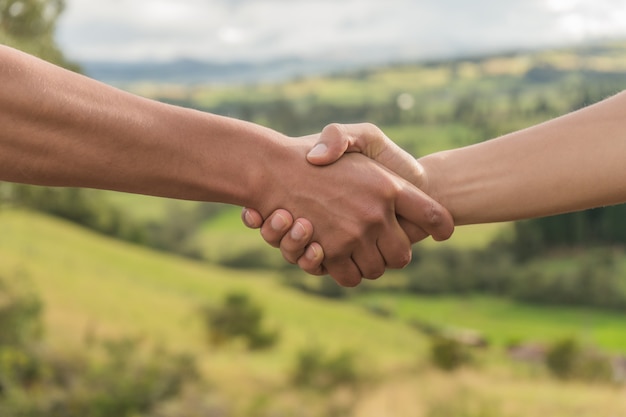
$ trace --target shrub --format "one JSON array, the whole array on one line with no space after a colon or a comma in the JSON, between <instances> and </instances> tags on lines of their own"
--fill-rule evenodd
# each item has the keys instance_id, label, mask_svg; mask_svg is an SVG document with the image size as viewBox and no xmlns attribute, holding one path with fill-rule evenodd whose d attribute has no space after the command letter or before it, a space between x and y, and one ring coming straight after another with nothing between
<instances>
[{"instance_id":1,"label":"shrub","mask_svg":"<svg viewBox=\"0 0 626 417\"><path fill-rule=\"evenodd\" d=\"M7 281L0 278L0 347L5 346L14 346L19 347L24 346L38 339L42 332L41 313L43 306L39 298L24 287Z\"/></svg>"},{"instance_id":2,"label":"shrub","mask_svg":"<svg viewBox=\"0 0 626 417\"><path fill-rule=\"evenodd\" d=\"M547 352L546 360L546 364L551 373L558 378L563 379L577 379L589 381L610 381L612 377L612 371L610 358L606 355L596 350L590 349L584 349L575 338L568 337L554 342Z\"/></svg>"},{"instance_id":3,"label":"shrub","mask_svg":"<svg viewBox=\"0 0 626 417\"><path fill-rule=\"evenodd\" d=\"M342 385L353 385L357 383L359 378L354 359L354 354L348 351L339 352L335 355L328 354L322 349L315 346L311 346L300 351L297 356L295 368L292 377L293 382L296 386L313 388L325 391L335 388Z\"/></svg>"},{"instance_id":4,"label":"shrub","mask_svg":"<svg viewBox=\"0 0 626 417\"><path fill-rule=\"evenodd\" d=\"M549 349L546 358L546 364L551 372L556 376L563 379L573 376L577 356L579 355L580 347L576 341L572 338L566 338L555 342Z\"/></svg>"},{"instance_id":5,"label":"shrub","mask_svg":"<svg viewBox=\"0 0 626 417\"><path fill-rule=\"evenodd\" d=\"M149 413L157 406L177 396L188 382L196 381L198 377L193 359L185 354L171 354L161 349L146 352L137 339L122 339L98 344L100 360L96 361L85 355L72 355L52 353L41 350L16 351L10 352L14 359L10 361L13 371L2 375L9 380L3 382L3 389L0 396L0 415L8 417L26 416L33 417L102 417L114 416L127 417Z\"/></svg>"},{"instance_id":6,"label":"shrub","mask_svg":"<svg viewBox=\"0 0 626 417\"><path fill-rule=\"evenodd\" d=\"M350 291L336 283L333 279L327 276L321 277L316 277L310 276L295 268L288 268L283 273L283 281L285 285L299 290L305 293L331 299L340 299L345 298L351 293L357 291L357 289L350 289Z\"/></svg>"},{"instance_id":7,"label":"shrub","mask_svg":"<svg viewBox=\"0 0 626 417\"><path fill-rule=\"evenodd\" d=\"M247 345L250 350L266 349L272 346L278 341L279 335L277 331L270 331L262 329L263 321L263 309L256 304L244 293L229 293L226 297L222 305L218 307L207 306L202 309L203 316L210 344L214 346L218 346L233 339L242 338L246 341Z\"/></svg>"},{"instance_id":8,"label":"shrub","mask_svg":"<svg viewBox=\"0 0 626 417\"><path fill-rule=\"evenodd\" d=\"M471 360L471 354L468 347L453 338L447 337L442 335L438 335L431 338L431 357L434 365L440 369L448 371L452 371L470 362Z\"/></svg>"}]
</instances>

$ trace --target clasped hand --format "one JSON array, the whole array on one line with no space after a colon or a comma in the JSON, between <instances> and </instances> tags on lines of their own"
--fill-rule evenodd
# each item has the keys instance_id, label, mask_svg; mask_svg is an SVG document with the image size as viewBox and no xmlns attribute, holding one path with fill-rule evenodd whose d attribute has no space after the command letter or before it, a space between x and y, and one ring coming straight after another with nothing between
<instances>
[{"instance_id":1,"label":"clasped hand","mask_svg":"<svg viewBox=\"0 0 626 417\"><path fill-rule=\"evenodd\" d=\"M316 165L315 189L293 189L289 199L291 206L277 209L264 218L258 210L243 208L242 221L250 228L260 228L264 241L279 249L286 260L313 275L329 274L342 286L357 286L362 278L375 279L381 276L387 268L402 268L411 261L411 245L431 235L435 240L441 241L450 237L454 228L452 216L445 208L418 188L426 180L418 162L394 143L376 126L366 123L351 125L330 124L319 134L296 139L308 146L306 158L310 165Z\"/></svg>"}]
</instances>

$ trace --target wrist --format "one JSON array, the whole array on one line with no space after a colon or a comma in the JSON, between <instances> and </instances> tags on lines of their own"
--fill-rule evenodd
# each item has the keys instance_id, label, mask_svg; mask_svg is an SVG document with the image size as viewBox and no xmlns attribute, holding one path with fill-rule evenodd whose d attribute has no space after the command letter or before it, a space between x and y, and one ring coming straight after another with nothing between
<instances>
[{"instance_id":1,"label":"wrist","mask_svg":"<svg viewBox=\"0 0 626 417\"><path fill-rule=\"evenodd\" d=\"M235 204L256 209L265 218L273 211L279 208L283 208L288 198L287 194L294 191L289 184L289 180L305 174L300 172L302 165L306 165L306 152L308 148L302 144L278 132L264 128L259 128L251 137L250 144L252 158L242 167L245 177L240 198Z\"/></svg>"},{"instance_id":2,"label":"wrist","mask_svg":"<svg viewBox=\"0 0 626 417\"><path fill-rule=\"evenodd\" d=\"M441 187L441 181L444 177L439 167L444 155L440 153L432 154L416 159L416 181L413 182L417 187L451 212L445 193L445 187Z\"/></svg>"}]
</instances>

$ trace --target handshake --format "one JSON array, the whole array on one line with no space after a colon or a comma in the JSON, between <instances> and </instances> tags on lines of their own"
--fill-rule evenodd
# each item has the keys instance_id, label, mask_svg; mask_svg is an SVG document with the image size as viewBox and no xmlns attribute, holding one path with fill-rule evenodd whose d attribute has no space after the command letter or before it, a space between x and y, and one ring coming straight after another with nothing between
<instances>
[{"instance_id":1,"label":"handshake","mask_svg":"<svg viewBox=\"0 0 626 417\"><path fill-rule=\"evenodd\" d=\"M427 172L417 160L394 143L376 126L366 123L349 125L330 124L319 134L302 138L310 147L305 159L320 170L332 168L335 174L319 186L319 194L299 198L302 189L291 190L296 201L304 200L304 211L294 205L293 210L306 216L294 219L294 213L283 208L275 210L265 218L255 209L243 208L242 220L248 227L261 229L261 236L272 246L279 247L284 258L309 273L315 275L329 274L342 286L357 286L363 278L375 279L381 276L387 268L404 268L411 260L411 245L431 235L437 241L448 240L454 229L454 221L449 211L424 191L428 189Z\"/></svg>"},{"instance_id":2,"label":"handshake","mask_svg":"<svg viewBox=\"0 0 626 417\"><path fill-rule=\"evenodd\" d=\"M289 191L289 196L273 203L274 211L248 204L242 215L245 225L261 229L262 237L270 244L280 248L285 259L312 274L329 274L342 286L356 286L362 278L375 279L382 275L386 268L402 268L411 261L411 245L431 235L437 241L450 238L455 225L488 223L540 217L622 203L626 203L626 91L585 108L530 127L472 145L423 156L417 160L397 146L372 124L329 125L320 134L293 141L307 149L295 154L305 160L286 183L293 186L298 180L304 188L285 187L285 174L274 175L280 186Z\"/></svg>"},{"instance_id":3,"label":"handshake","mask_svg":"<svg viewBox=\"0 0 626 417\"><path fill-rule=\"evenodd\" d=\"M248 227L259 228L265 241L280 249L285 259L312 274L329 274L343 286L355 286L363 279L378 279L387 268L402 268L411 261L411 245L431 235L436 241L450 238L455 225L508 221L549 215L626 202L626 91L584 108L540 124L472 145L415 158L403 151L372 124L329 125L320 133L295 140L271 129L252 123L179 107L136 96L50 64L15 49L0 45L0 160L0 181L39 185L94 188L190 200L220 202L247 207L241 216Z\"/></svg>"}]
</instances>

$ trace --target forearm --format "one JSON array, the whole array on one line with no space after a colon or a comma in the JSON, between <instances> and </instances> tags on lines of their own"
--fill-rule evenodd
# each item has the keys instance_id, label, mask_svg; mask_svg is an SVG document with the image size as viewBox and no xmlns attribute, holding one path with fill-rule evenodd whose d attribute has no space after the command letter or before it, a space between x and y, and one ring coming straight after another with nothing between
<instances>
[{"instance_id":1,"label":"forearm","mask_svg":"<svg viewBox=\"0 0 626 417\"><path fill-rule=\"evenodd\" d=\"M553 214L619 203L626 201L626 92L584 109L533 127L468 147L438 153L418 159L425 171L422 187L451 211L457 225L513 220Z\"/></svg>"},{"instance_id":2,"label":"forearm","mask_svg":"<svg viewBox=\"0 0 626 417\"><path fill-rule=\"evenodd\" d=\"M265 153L280 152L281 144L286 138L276 132L253 124L160 103L133 95L67 71L6 47L0 47L0 165L0 180L45 185L90 187L170 197L256 206L261 198L256 195L263 177Z\"/></svg>"}]
</instances>

